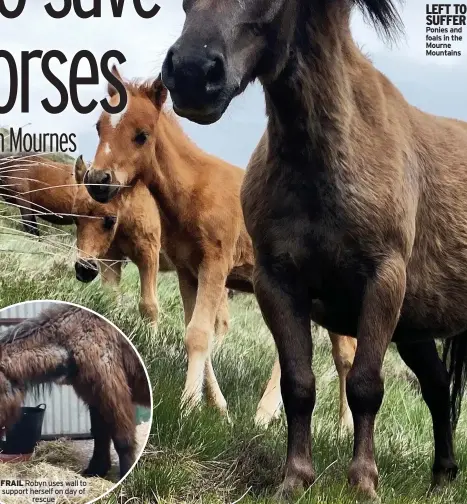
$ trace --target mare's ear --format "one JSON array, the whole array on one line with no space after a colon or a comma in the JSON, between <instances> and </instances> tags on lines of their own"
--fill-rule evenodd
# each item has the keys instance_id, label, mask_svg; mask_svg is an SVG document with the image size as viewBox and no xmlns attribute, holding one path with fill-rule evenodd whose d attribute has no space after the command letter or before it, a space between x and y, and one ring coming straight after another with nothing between
<instances>
[{"instance_id":1,"label":"mare's ear","mask_svg":"<svg viewBox=\"0 0 467 504\"><path fill-rule=\"evenodd\" d=\"M163 82L160 74L153 82L151 86L151 94L150 98L156 107L156 108L161 109L167 99L168 95L168 91Z\"/></svg>"},{"instance_id":2,"label":"mare's ear","mask_svg":"<svg viewBox=\"0 0 467 504\"><path fill-rule=\"evenodd\" d=\"M123 84L123 80L115 64L112 67L111 72L112 76ZM108 83L108 93L110 97L112 97L117 94L118 94L118 91L110 81Z\"/></svg>"},{"instance_id":3,"label":"mare's ear","mask_svg":"<svg viewBox=\"0 0 467 504\"><path fill-rule=\"evenodd\" d=\"M83 182L84 176L87 170L87 167L83 159L82 155L81 155L75 160L74 167L74 175L76 183L80 184Z\"/></svg>"}]
</instances>

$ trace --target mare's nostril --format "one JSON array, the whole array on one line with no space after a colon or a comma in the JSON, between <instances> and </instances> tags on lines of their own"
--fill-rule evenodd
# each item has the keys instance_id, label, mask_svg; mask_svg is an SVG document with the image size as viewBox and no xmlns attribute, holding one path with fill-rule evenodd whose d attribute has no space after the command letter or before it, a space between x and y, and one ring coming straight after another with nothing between
<instances>
[{"instance_id":1,"label":"mare's nostril","mask_svg":"<svg viewBox=\"0 0 467 504\"><path fill-rule=\"evenodd\" d=\"M110 173L106 172L103 177L102 179L102 183L105 184L109 184L111 181L111 177Z\"/></svg>"},{"instance_id":2,"label":"mare's nostril","mask_svg":"<svg viewBox=\"0 0 467 504\"><path fill-rule=\"evenodd\" d=\"M223 84L225 79L225 70L223 58L219 56L215 56L212 60L209 61L205 68L206 74L206 88L208 91L214 86L218 86Z\"/></svg>"}]
</instances>

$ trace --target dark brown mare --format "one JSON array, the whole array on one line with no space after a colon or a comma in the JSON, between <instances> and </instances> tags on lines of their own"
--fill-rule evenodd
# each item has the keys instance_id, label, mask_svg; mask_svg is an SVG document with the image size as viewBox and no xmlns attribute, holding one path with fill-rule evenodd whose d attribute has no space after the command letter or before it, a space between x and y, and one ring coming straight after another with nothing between
<instances>
[{"instance_id":1,"label":"dark brown mare","mask_svg":"<svg viewBox=\"0 0 467 504\"><path fill-rule=\"evenodd\" d=\"M287 493L311 484L316 477L312 465L310 423L315 401L315 378L312 371L311 319L331 331L354 336L359 340L355 360L347 379L347 391L355 425L353 458L349 471L349 482L369 496L376 496L378 473L374 456L374 422L385 392L380 369L389 343L394 340L404 361L416 374L432 416L435 442L434 481L455 476L458 469L453 455L448 373L437 355L434 338L455 338L444 344L451 357L453 417L457 417L467 360L467 123L429 115L408 104L398 90L364 56L351 37L350 23L352 6L359 5L379 28L389 34L403 26L392 0L185 0L186 21L181 36L168 52L162 74L177 113L203 125L219 120L233 98L244 90L248 83L259 78L265 91L268 127L250 162L242 190L242 204L247 227L253 241L255 256L254 287L264 317L275 338L283 371L281 383L288 423L288 449L282 490Z\"/></svg>"},{"instance_id":2,"label":"dark brown mare","mask_svg":"<svg viewBox=\"0 0 467 504\"><path fill-rule=\"evenodd\" d=\"M72 386L77 394L89 407L91 422L91 432L94 438L94 451L88 466L82 473L88 476L105 476L111 467L110 446L111 440L119 457L121 478L129 471L135 460L136 441L135 404L151 407L151 396L150 387L144 367L135 351L123 335L103 318L85 309L63 303L59 303L42 311L39 316L25 321L5 332L0 340L0 427L9 427L16 421L26 392L48 383L67 384Z\"/></svg>"}]
</instances>

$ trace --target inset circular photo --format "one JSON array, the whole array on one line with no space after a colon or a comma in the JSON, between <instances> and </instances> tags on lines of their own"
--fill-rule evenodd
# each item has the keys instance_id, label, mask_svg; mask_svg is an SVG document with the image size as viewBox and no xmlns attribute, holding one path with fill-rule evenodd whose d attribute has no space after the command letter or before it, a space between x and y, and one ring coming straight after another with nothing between
<instances>
[{"instance_id":1,"label":"inset circular photo","mask_svg":"<svg viewBox=\"0 0 467 504\"><path fill-rule=\"evenodd\" d=\"M150 434L152 419L152 389L144 363L129 339L114 325L99 314L78 305L54 301L30 301L0 309L0 502L5 504L52 503L90 503L108 493L130 473L144 450Z\"/></svg>"}]
</instances>

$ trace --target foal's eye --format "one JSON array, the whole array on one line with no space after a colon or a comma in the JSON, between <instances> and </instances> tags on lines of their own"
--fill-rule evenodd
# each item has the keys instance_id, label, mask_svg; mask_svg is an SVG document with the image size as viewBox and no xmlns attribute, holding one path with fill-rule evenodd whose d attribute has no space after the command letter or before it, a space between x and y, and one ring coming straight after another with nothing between
<instances>
[{"instance_id":1,"label":"foal's eye","mask_svg":"<svg viewBox=\"0 0 467 504\"><path fill-rule=\"evenodd\" d=\"M148 137L148 135L144 132L138 132L135 136L133 140L136 144L141 145L143 145L146 141Z\"/></svg>"},{"instance_id":2,"label":"foal's eye","mask_svg":"<svg viewBox=\"0 0 467 504\"><path fill-rule=\"evenodd\" d=\"M96 126L96 130L99 137L100 134L100 124L98 121L95 126Z\"/></svg>"},{"instance_id":3,"label":"foal's eye","mask_svg":"<svg viewBox=\"0 0 467 504\"><path fill-rule=\"evenodd\" d=\"M116 222L116 217L114 216L105 216L103 222L104 229L109 230L111 230L114 226Z\"/></svg>"}]
</instances>

